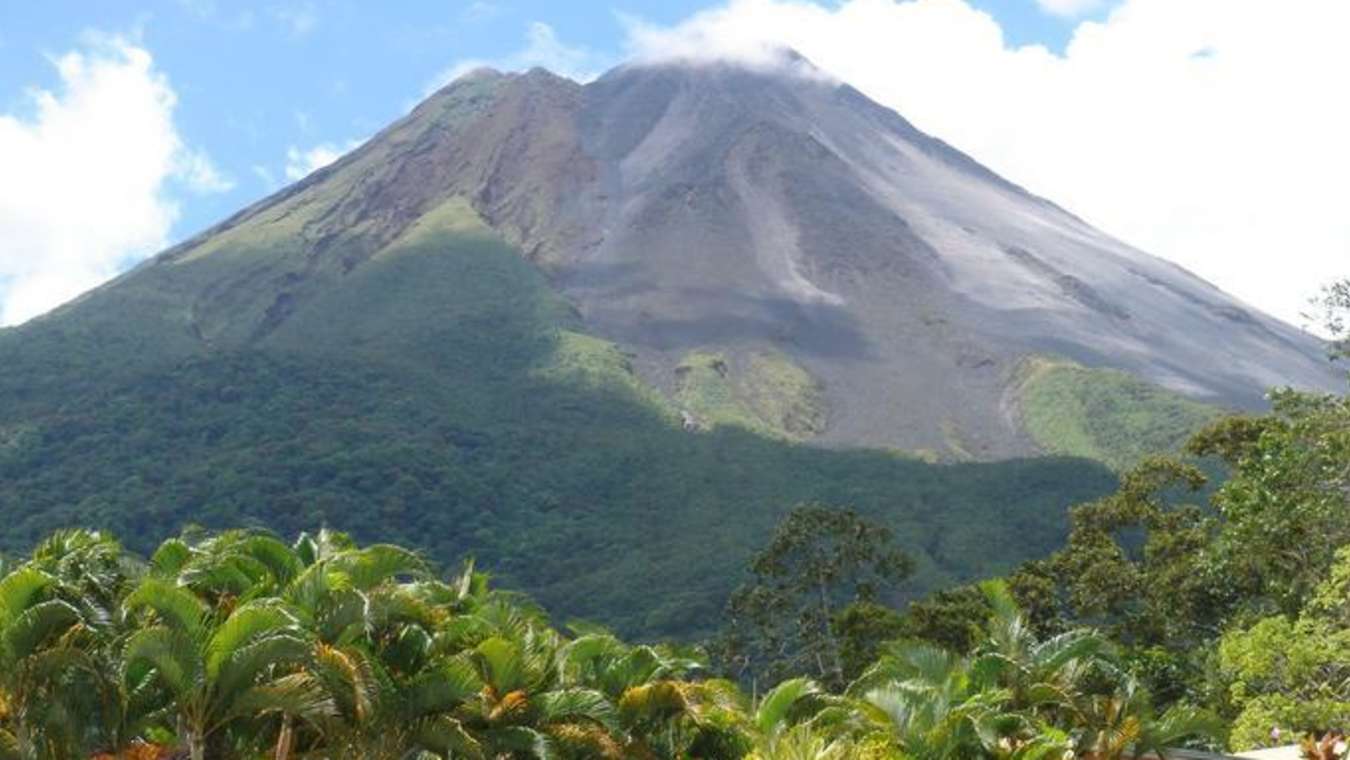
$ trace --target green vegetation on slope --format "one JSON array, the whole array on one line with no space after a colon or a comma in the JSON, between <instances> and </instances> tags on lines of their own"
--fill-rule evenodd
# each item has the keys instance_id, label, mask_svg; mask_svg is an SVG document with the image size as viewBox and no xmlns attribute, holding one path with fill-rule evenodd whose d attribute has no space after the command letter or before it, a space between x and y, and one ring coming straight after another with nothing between
<instances>
[{"instance_id":1,"label":"green vegetation on slope","mask_svg":"<svg viewBox=\"0 0 1350 760\"><path fill-rule=\"evenodd\" d=\"M783 354L759 351L736 362L719 353L693 352L686 355L676 368L675 403L693 418L694 425L705 429L721 425L733 425L752 431L793 440L809 439L823 431L826 423L826 411L823 393L818 381Z\"/></svg>"},{"instance_id":2,"label":"green vegetation on slope","mask_svg":"<svg viewBox=\"0 0 1350 760\"><path fill-rule=\"evenodd\" d=\"M844 503L885 522L918 563L913 592L994 573L1053 550L1063 540L1065 507L1111 490L1116 478L1105 469L1081 460L1058 459L936 466L873 451L819 450L727 425L694 435L683 431L674 408L636 378L615 346L579 333L579 321L534 267L501 241L464 223L451 205L347 273L305 271L289 237L272 242L281 252L231 250L143 268L135 277L92 294L81 307L0 335L0 429L24 431L0 458L0 515L5 519L4 548L22 549L57 527L87 524L115 530L142 551L188 522L218 527L252 523L290 532L325 523L368 540L399 540L443 559L473 553L557 612L602 620L627 634L693 636L711 631L744 561L791 504L815 499ZM226 276L235 265L220 256L257 261L243 283ZM236 290L244 290L237 323L221 321ZM193 337L204 319L214 340Z\"/></svg>"},{"instance_id":3,"label":"green vegetation on slope","mask_svg":"<svg viewBox=\"0 0 1350 760\"><path fill-rule=\"evenodd\" d=\"M1022 423L1035 442L1048 453L1096 459L1119 471L1128 469L1149 454L1177 452L1191 434L1219 417L1221 410L1183 397L1118 370L1085 367L1066 361L1035 358L1025 361L1018 391Z\"/></svg>"}]
</instances>

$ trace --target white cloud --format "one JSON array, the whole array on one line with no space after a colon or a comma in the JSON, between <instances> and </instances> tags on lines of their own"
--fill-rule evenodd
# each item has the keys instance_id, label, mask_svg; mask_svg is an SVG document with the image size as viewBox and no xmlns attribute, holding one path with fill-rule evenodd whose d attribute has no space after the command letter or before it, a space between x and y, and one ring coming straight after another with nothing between
<instances>
[{"instance_id":1,"label":"white cloud","mask_svg":"<svg viewBox=\"0 0 1350 760\"><path fill-rule=\"evenodd\" d=\"M57 91L31 88L26 97L32 112L0 115L0 250L0 324L14 324L38 315L111 277L128 264L165 246L178 209L169 192L176 183L193 192L217 192L232 185L201 151L187 148L174 123L175 93L146 50L118 38L91 38L88 47L52 60L62 83Z\"/></svg>"},{"instance_id":2,"label":"white cloud","mask_svg":"<svg viewBox=\"0 0 1350 760\"><path fill-rule=\"evenodd\" d=\"M199 193L220 193L230 191L235 185L234 181L220 172L202 150L185 148L178 153L175 169L178 177L193 191Z\"/></svg>"},{"instance_id":3,"label":"white cloud","mask_svg":"<svg viewBox=\"0 0 1350 760\"><path fill-rule=\"evenodd\" d=\"M1101 21L1081 21L1063 55L1038 46L1009 47L996 20L959 0L850 0L826 5L800 0L735 0L722 7L698 13L674 28L630 24L630 53L649 58L689 56L693 51L745 57L768 43L787 45L1010 179L1069 208L1110 233L1154 254L1176 261L1242 298L1282 318L1297 322L1306 300L1327 280L1350 274L1350 215L1345 208L1350 171L1350 101L1342 96L1350 51L1343 38L1350 25L1350 3L1315 0L1284 0L1278 4L1224 0L1126 0Z\"/></svg>"},{"instance_id":4,"label":"white cloud","mask_svg":"<svg viewBox=\"0 0 1350 760\"><path fill-rule=\"evenodd\" d=\"M319 144L307 149L302 149L292 146L287 151L284 175L288 181L295 181L303 178L315 171L332 163L362 143L363 139L353 139L341 144L329 142ZM271 174L264 169L259 175L270 180ZM256 173L259 167L255 167Z\"/></svg>"},{"instance_id":5,"label":"white cloud","mask_svg":"<svg viewBox=\"0 0 1350 760\"><path fill-rule=\"evenodd\" d=\"M1105 5L1104 0L1036 0L1038 6L1044 11L1053 15L1071 18L1078 17L1100 9Z\"/></svg>"},{"instance_id":6,"label":"white cloud","mask_svg":"<svg viewBox=\"0 0 1350 760\"><path fill-rule=\"evenodd\" d=\"M570 46L561 41L552 27L542 22L533 22L527 29L525 46L515 52L497 59L466 59L458 61L437 75L426 89L427 95L463 75L478 68L489 67L505 71L518 71L536 67L542 67L562 76L581 82L587 82L597 77L613 61L583 46Z\"/></svg>"}]
</instances>

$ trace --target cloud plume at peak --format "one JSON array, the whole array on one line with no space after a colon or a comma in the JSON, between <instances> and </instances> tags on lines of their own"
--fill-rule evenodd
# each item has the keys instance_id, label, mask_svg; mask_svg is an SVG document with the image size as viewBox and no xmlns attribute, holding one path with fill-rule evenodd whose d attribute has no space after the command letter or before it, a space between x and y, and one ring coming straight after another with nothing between
<instances>
[{"instance_id":1,"label":"cloud plume at peak","mask_svg":"<svg viewBox=\"0 0 1350 760\"><path fill-rule=\"evenodd\" d=\"M1080 21L1062 54L1038 45L1012 46L996 19L962 0L733 0L666 27L629 20L629 54L640 60L702 60L729 58L763 64L765 52L785 45L1020 185L1067 207L1110 234L1191 269L1236 295L1287 320L1297 322L1306 300L1325 282L1348 273L1350 225L1342 208L1344 178L1350 175L1350 102L1335 96L1343 87L1341 72L1350 71L1350 50L1339 37L1350 24L1350 4L1295 0L1278 4L1219 0L1123 0L1102 19ZM1067 0L1043 3L1069 12Z\"/></svg>"}]
</instances>

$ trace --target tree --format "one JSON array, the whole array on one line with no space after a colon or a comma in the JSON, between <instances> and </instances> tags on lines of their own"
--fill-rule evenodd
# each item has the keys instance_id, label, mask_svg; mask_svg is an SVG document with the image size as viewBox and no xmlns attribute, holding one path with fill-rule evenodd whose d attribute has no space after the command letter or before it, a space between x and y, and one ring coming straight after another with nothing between
<instances>
[{"instance_id":1,"label":"tree","mask_svg":"<svg viewBox=\"0 0 1350 760\"><path fill-rule=\"evenodd\" d=\"M843 608L835 617L831 625L839 643L841 659L845 678L849 680L857 678L879 655L882 645L889 641L909 635L908 615L903 616L892 608L870 601L856 601Z\"/></svg>"},{"instance_id":2,"label":"tree","mask_svg":"<svg viewBox=\"0 0 1350 760\"><path fill-rule=\"evenodd\" d=\"M1226 634L1219 644L1220 671L1237 714L1233 728L1232 745L1240 750L1262 745L1272 725L1294 733L1320 731L1350 724L1350 546L1340 549L1335 565L1298 617L1272 616Z\"/></svg>"},{"instance_id":3,"label":"tree","mask_svg":"<svg viewBox=\"0 0 1350 760\"><path fill-rule=\"evenodd\" d=\"M966 656L928 642L900 640L887 645L881 658L849 688L849 695L861 698L900 747L912 756L930 758L1063 758L1073 749L1073 756L1128 757L1192 736L1215 737L1217 728L1212 715L1179 706L1156 718L1147 689L1117 666L1115 647L1094 629L1076 629L1048 637L1037 636L1003 582L987 582L980 586L990 611L983 637Z\"/></svg>"},{"instance_id":4,"label":"tree","mask_svg":"<svg viewBox=\"0 0 1350 760\"><path fill-rule=\"evenodd\" d=\"M1215 743L1225 734L1223 723L1213 714L1187 705L1174 705L1161 715L1156 715L1148 692L1136 678L1124 676L1115 690L1108 693L1093 695L1076 706L1080 711L1078 720L1085 729L1079 732L1076 757L1089 756L1097 760L1132 760L1147 756L1166 757L1166 750L1188 739L1201 738Z\"/></svg>"},{"instance_id":5,"label":"tree","mask_svg":"<svg viewBox=\"0 0 1350 760\"><path fill-rule=\"evenodd\" d=\"M779 526L768 545L751 560L752 579L733 594L726 609L729 622L718 644L720 657L741 676L776 682L790 673L807 673L832 690L846 685L843 646L835 630L837 612L852 603L873 601L907 577L913 570L912 560L893 546L890 530L869 522L850 509L837 509L811 503L793 509Z\"/></svg>"},{"instance_id":6,"label":"tree","mask_svg":"<svg viewBox=\"0 0 1350 760\"><path fill-rule=\"evenodd\" d=\"M1194 499L1207 479L1194 465L1164 457L1153 457L1124 475L1118 492L1102 499L1075 507L1070 511L1070 535L1065 547L1046 560L1026 565L1009 579L1033 613L1032 623L1038 634L1049 635L1083 625L1097 626L1122 647L1121 659L1134 675L1146 680L1149 693L1165 704L1205 696L1207 661L1212 645L1234 615L1260 593L1261 579L1248 569L1230 561L1231 553L1220 539L1225 526L1214 507Z\"/></svg>"},{"instance_id":7,"label":"tree","mask_svg":"<svg viewBox=\"0 0 1350 760\"><path fill-rule=\"evenodd\" d=\"M142 614L144 623L127 641L121 673L132 698L162 698L176 714L176 732L194 760L203 760L209 744L237 721L247 721L268 713L321 718L332 712L331 701L320 685L302 669L312 649L310 639L295 614L276 598L256 599L239 605L225 614L218 614L185 588L158 576L147 577L123 603L128 615Z\"/></svg>"},{"instance_id":8,"label":"tree","mask_svg":"<svg viewBox=\"0 0 1350 760\"><path fill-rule=\"evenodd\" d=\"M1194 454L1220 456L1231 469L1231 475L1212 499L1224 525L1216 547L1225 554L1225 574L1232 578L1257 578L1261 587L1251 596L1269 598L1285 615L1296 615L1317 583L1327 574L1337 549L1350 543L1350 397L1302 393L1287 389L1272 392L1273 413L1259 418L1238 417L1223 421L1198 434L1188 446Z\"/></svg>"},{"instance_id":9,"label":"tree","mask_svg":"<svg viewBox=\"0 0 1350 760\"><path fill-rule=\"evenodd\" d=\"M625 752L644 757L687 757L694 746L735 743L734 712L741 706L734 686L721 680L692 680L705 667L695 652L683 652L669 645L649 646L629 646L606 632L592 631L564 645L558 656L563 685L596 689L616 706L619 724L625 739Z\"/></svg>"},{"instance_id":10,"label":"tree","mask_svg":"<svg viewBox=\"0 0 1350 760\"><path fill-rule=\"evenodd\" d=\"M1332 358L1350 358L1350 279L1345 279L1325 286L1320 294L1312 300L1313 313L1309 316L1332 336Z\"/></svg>"},{"instance_id":11,"label":"tree","mask_svg":"<svg viewBox=\"0 0 1350 760\"><path fill-rule=\"evenodd\" d=\"M57 578L30 566L20 566L0 580L0 703L5 707L8 728L0 727L0 752L6 750L19 760L34 760L49 751L59 737L67 737L76 731L82 717L67 709L72 686L70 679L73 671L90 667L79 639L88 628L80 608L59 597Z\"/></svg>"}]
</instances>

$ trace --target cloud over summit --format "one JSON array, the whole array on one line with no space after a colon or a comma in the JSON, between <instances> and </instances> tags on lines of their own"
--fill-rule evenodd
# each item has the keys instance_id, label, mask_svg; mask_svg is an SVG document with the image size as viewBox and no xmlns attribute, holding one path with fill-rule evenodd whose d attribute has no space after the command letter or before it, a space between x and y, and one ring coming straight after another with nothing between
<instances>
[{"instance_id":1,"label":"cloud over summit","mask_svg":"<svg viewBox=\"0 0 1350 760\"><path fill-rule=\"evenodd\" d=\"M1124 0L1100 21L1081 21L1063 54L1037 45L1012 47L995 19L961 0L848 0L831 4L794 0L734 0L667 27L628 21L630 54L638 58L722 57L761 63L766 50L785 45L1019 184L1062 204L1117 237L1189 268L1248 301L1293 322L1320 284L1345 273L1350 251L1350 217L1343 212L1344 182L1350 174L1350 102L1339 96L1350 55L1342 36L1350 24L1350 3L1299 0L1271 3L1218 0ZM1083 0L1041 0L1045 10L1068 15L1091 11Z\"/></svg>"}]
</instances>

